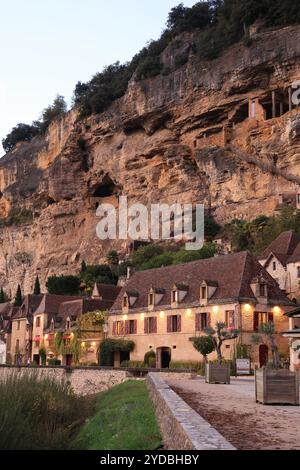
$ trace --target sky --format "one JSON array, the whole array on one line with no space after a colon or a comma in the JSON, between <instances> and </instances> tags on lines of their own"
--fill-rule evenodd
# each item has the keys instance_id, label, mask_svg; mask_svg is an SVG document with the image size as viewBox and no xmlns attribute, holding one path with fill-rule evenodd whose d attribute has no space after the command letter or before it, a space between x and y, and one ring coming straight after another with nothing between
<instances>
[{"instance_id":1,"label":"sky","mask_svg":"<svg viewBox=\"0 0 300 470\"><path fill-rule=\"evenodd\" d=\"M187 6L195 4L195 0L43 0L0 0L0 142L18 122L30 123L40 117L42 110L52 102L57 94L62 94L69 104L77 81L87 81L105 66L117 61L124 62L131 59L150 39L157 39L164 28L168 13L172 7L182 3ZM0 144L0 156L4 153Z\"/></svg>"}]
</instances>

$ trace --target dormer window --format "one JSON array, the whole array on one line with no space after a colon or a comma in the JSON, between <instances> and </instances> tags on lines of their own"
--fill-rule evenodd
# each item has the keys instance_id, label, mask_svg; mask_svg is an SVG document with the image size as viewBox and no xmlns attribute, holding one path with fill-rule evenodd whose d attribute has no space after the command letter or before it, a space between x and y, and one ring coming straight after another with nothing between
<instances>
[{"instance_id":1,"label":"dormer window","mask_svg":"<svg viewBox=\"0 0 300 470\"><path fill-rule=\"evenodd\" d=\"M149 293L149 297L148 302L149 306L153 306L154 304L154 295L153 293Z\"/></svg>"},{"instance_id":2,"label":"dormer window","mask_svg":"<svg viewBox=\"0 0 300 470\"><path fill-rule=\"evenodd\" d=\"M52 331L54 331L54 327L55 327L54 323L54 319L51 320L50 329Z\"/></svg>"},{"instance_id":3,"label":"dormer window","mask_svg":"<svg viewBox=\"0 0 300 470\"><path fill-rule=\"evenodd\" d=\"M201 286L201 300L207 300L207 286Z\"/></svg>"},{"instance_id":4,"label":"dormer window","mask_svg":"<svg viewBox=\"0 0 300 470\"><path fill-rule=\"evenodd\" d=\"M125 313L132 307L134 306L137 301L139 296L137 292L130 292L128 291L124 294L122 303L123 307L123 311L125 311Z\"/></svg>"},{"instance_id":5,"label":"dormer window","mask_svg":"<svg viewBox=\"0 0 300 470\"><path fill-rule=\"evenodd\" d=\"M173 303L177 303L178 301L178 292L177 290L173 290L172 293L172 301Z\"/></svg>"},{"instance_id":6,"label":"dormer window","mask_svg":"<svg viewBox=\"0 0 300 470\"><path fill-rule=\"evenodd\" d=\"M71 327L71 322L69 317L66 322L66 328L68 331Z\"/></svg>"},{"instance_id":7,"label":"dormer window","mask_svg":"<svg viewBox=\"0 0 300 470\"><path fill-rule=\"evenodd\" d=\"M171 295L171 300L172 304L177 304L183 301L187 295L189 290L189 288L187 285L181 284L175 284L173 287Z\"/></svg>"},{"instance_id":8,"label":"dormer window","mask_svg":"<svg viewBox=\"0 0 300 470\"><path fill-rule=\"evenodd\" d=\"M123 298L123 307L126 308L128 307L128 298L126 294Z\"/></svg>"},{"instance_id":9,"label":"dormer window","mask_svg":"<svg viewBox=\"0 0 300 470\"><path fill-rule=\"evenodd\" d=\"M262 283L259 286L259 293L260 297L264 297L268 296L266 294L267 288L266 290L266 285Z\"/></svg>"}]
</instances>

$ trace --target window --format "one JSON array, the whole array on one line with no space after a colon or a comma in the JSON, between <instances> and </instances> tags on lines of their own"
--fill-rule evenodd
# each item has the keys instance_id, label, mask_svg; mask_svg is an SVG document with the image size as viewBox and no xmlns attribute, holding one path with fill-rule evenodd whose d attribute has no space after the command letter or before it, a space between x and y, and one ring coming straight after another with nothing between
<instances>
[{"instance_id":1,"label":"window","mask_svg":"<svg viewBox=\"0 0 300 470\"><path fill-rule=\"evenodd\" d=\"M177 291L172 291L172 302L175 303L178 301L178 295Z\"/></svg>"},{"instance_id":2,"label":"window","mask_svg":"<svg viewBox=\"0 0 300 470\"><path fill-rule=\"evenodd\" d=\"M17 325L17 330L20 330L20 322L21 324L20 320L18 320Z\"/></svg>"},{"instance_id":3,"label":"window","mask_svg":"<svg viewBox=\"0 0 300 470\"><path fill-rule=\"evenodd\" d=\"M71 324L70 319L67 319L66 324L66 328L68 331L71 327Z\"/></svg>"},{"instance_id":4,"label":"window","mask_svg":"<svg viewBox=\"0 0 300 470\"><path fill-rule=\"evenodd\" d=\"M181 332L181 316L179 315L172 315L174 316L169 316L167 319L167 332Z\"/></svg>"},{"instance_id":5,"label":"window","mask_svg":"<svg viewBox=\"0 0 300 470\"><path fill-rule=\"evenodd\" d=\"M19 339L17 339L16 342L16 351L18 354L19 350Z\"/></svg>"},{"instance_id":6,"label":"window","mask_svg":"<svg viewBox=\"0 0 300 470\"><path fill-rule=\"evenodd\" d=\"M205 330L208 326L208 313L200 313L196 315L196 331L201 331Z\"/></svg>"},{"instance_id":7,"label":"window","mask_svg":"<svg viewBox=\"0 0 300 470\"><path fill-rule=\"evenodd\" d=\"M235 326L235 318L234 311L226 311L225 314L226 324L227 328L234 328Z\"/></svg>"},{"instance_id":8,"label":"window","mask_svg":"<svg viewBox=\"0 0 300 470\"><path fill-rule=\"evenodd\" d=\"M266 297L266 285L264 284L260 284L259 287L259 296L262 297Z\"/></svg>"},{"instance_id":9,"label":"window","mask_svg":"<svg viewBox=\"0 0 300 470\"><path fill-rule=\"evenodd\" d=\"M298 266L297 269L297 275L300 280L300 266Z\"/></svg>"},{"instance_id":10,"label":"window","mask_svg":"<svg viewBox=\"0 0 300 470\"><path fill-rule=\"evenodd\" d=\"M254 312L254 315L253 330L258 332L260 325L268 323L270 321L274 322L274 318L272 313L262 312Z\"/></svg>"},{"instance_id":11,"label":"window","mask_svg":"<svg viewBox=\"0 0 300 470\"><path fill-rule=\"evenodd\" d=\"M116 323L116 335L119 336L121 335L122 325L123 324L119 321L117 322Z\"/></svg>"},{"instance_id":12,"label":"window","mask_svg":"<svg viewBox=\"0 0 300 470\"><path fill-rule=\"evenodd\" d=\"M41 324L40 319L41 321L40 317L37 317L36 320L36 327L39 328L40 326L40 322Z\"/></svg>"},{"instance_id":13,"label":"window","mask_svg":"<svg viewBox=\"0 0 300 470\"><path fill-rule=\"evenodd\" d=\"M273 271L276 271L276 262L273 262Z\"/></svg>"},{"instance_id":14,"label":"window","mask_svg":"<svg viewBox=\"0 0 300 470\"><path fill-rule=\"evenodd\" d=\"M128 297L126 296L124 296L123 301L123 307L126 308L128 307Z\"/></svg>"},{"instance_id":15,"label":"window","mask_svg":"<svg viewBox=\"0 0 300 470\"><path fill-rule=\"evenodd\" d=\"M145 334L156 334L157 332L157 318L155 317L148 317L150 318L145 318L145 325L144 330Z\"/></svg>"},{"instance_id":16,"label":"window","mask_svg":"<svg viewBox=\"0 0 300 470\"><path fill-rule=\"evenodd\" d=\"M207 288L206 286L202 286L201 289L201 298L202 300L206 300L207 298Z\"/></svg>"},{"instance_id":17,"label":"window","mask_svg":"<svg viewBox=\"0 0 300 470\"><path fill-rule=\"evenodd\" d=\"M51 331L54 331L54 325L55 327L54 322L54 321L52 318L50 328Z\"/></svg>"},{"instance_id":18,"label":"window","mask_svg":"<svg viewBox=\"0 0 300 470\"><path fill-rule=\"evenodd\" d=\"M151 293L149 295L149 306L153 306L154 304L154 295L155 294Z\"/></svg>"},{"instance_id":19,"label":"window","mask_svg":"<svg viewBox=\"0 0 300 470\"><path fill-rule=\"evenodd\" d=\"M130 320L129 323L129 334L135 334L136 330L135 332L135 320Z\"/></svg>"}]
</instances>

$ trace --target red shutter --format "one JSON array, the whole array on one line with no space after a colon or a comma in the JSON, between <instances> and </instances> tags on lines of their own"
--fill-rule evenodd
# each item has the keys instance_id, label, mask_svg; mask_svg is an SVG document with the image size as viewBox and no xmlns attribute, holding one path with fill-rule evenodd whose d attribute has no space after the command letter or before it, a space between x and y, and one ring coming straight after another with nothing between
<instances>
[{"instance_id":1,"label":"red shutter","mask_svg":"<svg viewBox=\"0 0 300 470\"><path fill-rule=\"evenodd\" d=\"M112 332L113 336L116 336L116 322L113 322L113 327Z\"/></svg>"},{"instance_id":2,"label":"red shutter","mask_svg":"<svg viewBox=\"0 0 300 470\"><path fill-rule=\"evenodd\" d=\"M170 333L172 332L172 316L168 316L167 319L167 332Z\"/></svg>"},{"instance_id":3,"label":"red shutter","mask_svg":"<svg viewBox=\"0 0 300 470\"><path fill-rule=\"evenodd\" d=\"M181 332L181 322L182 324L181 319L181 315L178 315L177 318L177 332Z\"/></svg>"},{"instance_id":4,"label":"red shutter","mask_svg":"<svg viewBox=\"0 0 300 470\"><path fill-rule=\"evenodd\" d=\"M259 327L259 314L258 312L254 312L253 323L253 329L254 331L258 331Z\"/></svg>"},{"instance_id":5,"label":"red shutter","mask_svg":"<svg viewBox=\"0 0 300 470\"><path fill-rule=\"evenodd\" d=\"M268 322L270 322L274 323L274 315L271 311L268 315Z\"/></svg>"},{"instance_id":6,"label":"red shutter","mask_svg":"<svg viewBox=\"0 0 300 470\"><path fill-rule=\"evenodd\" d=\"M200 331L201 329L201 314L196 314L195 321L195 327L196 331Z\"/></svg>"},{"instance_id":7,"label":"red shutter","mask_svg":"<svg viewBox=\"0 0 300 470\"><path fill-rule=\"evenodd\" d=\"M146 317L144 320L144 333L147 334L148 334L148 320Z\"/></svg>"},{"instance_id":8,"label":"red shutter","mask_svg":"<svg viewBox=\"0 0 300 470\"><path fill-rule=\"evenodd\" d=\"M134 320L134 334L137 334L137 320Z\"/></svg>"},{"instance_id":9,"label":"red shutter","mask_svg":"<svg viewBox=\"0 0 300 470\"><path fill-rule=\"evenodd\" d=\"M129 321L125 321L125 335L129 335L130 330L129 329Z\"/></svg>"},{"instance_id":10,"label":"red shutter","mask_svg":"<svg viewBox=\"0 0 300 470\"><path fill-rule=\"evenodd\" d=\"M153 322L153 333L156 334L157 332L157 317L154 317Z\"/></svg>"},{"instance_id":11,"label":"red shutter","mask_svg":"<svg viewBox=\"0 0 300 470\"><path fill-rule=\"evenodd\" d=\"M120 331L120 336L124 336L124 321L121 321L120 324L121 324Z\"/></svg>"}]
</instances>

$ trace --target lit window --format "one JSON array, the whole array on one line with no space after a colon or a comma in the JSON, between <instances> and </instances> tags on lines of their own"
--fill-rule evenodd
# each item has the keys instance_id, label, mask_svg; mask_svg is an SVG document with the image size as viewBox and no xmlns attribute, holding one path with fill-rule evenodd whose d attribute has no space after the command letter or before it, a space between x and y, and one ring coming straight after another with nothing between
<instances>
[{"instance_id":1,"label":"lit window","mask_svg":"<svg viewBox=\"0 0 300 470\"><path fill-rule=\"evenodd\" d=\"M39 328L40 326L40 317L37 317L36 320L36 327Z\"/></svg>"},{"instance_id":2,"label":"lit window","mask_svg":"<svg viewBox=\"0 0 300 470\"><path fill-rule=\"evenodd\" d=\"M234 328L235 326L235 324L234 311L227 311L225 312L226 318L226 324L227 328Z\"/></svg>"},{"instance_id":3,"label":"lit window","mask_svg":"<svg viewBox=\"0 0 300 470\"><path fill-rule=\"evenodd\" d=\"M153 293L150 293L149 296L149 306L153 306L154 304L154 297Z\"/></svg>"},{"instance_id":4,"label":"lit window","mask_svg":"<svg viewBox=\"0 0 300 470\"><path fill-rule=\"evenodd\" d=\"M178 301L178 295L177 291L172 291L172 302L175 303Z\"/></svg>"}]
</instances>

